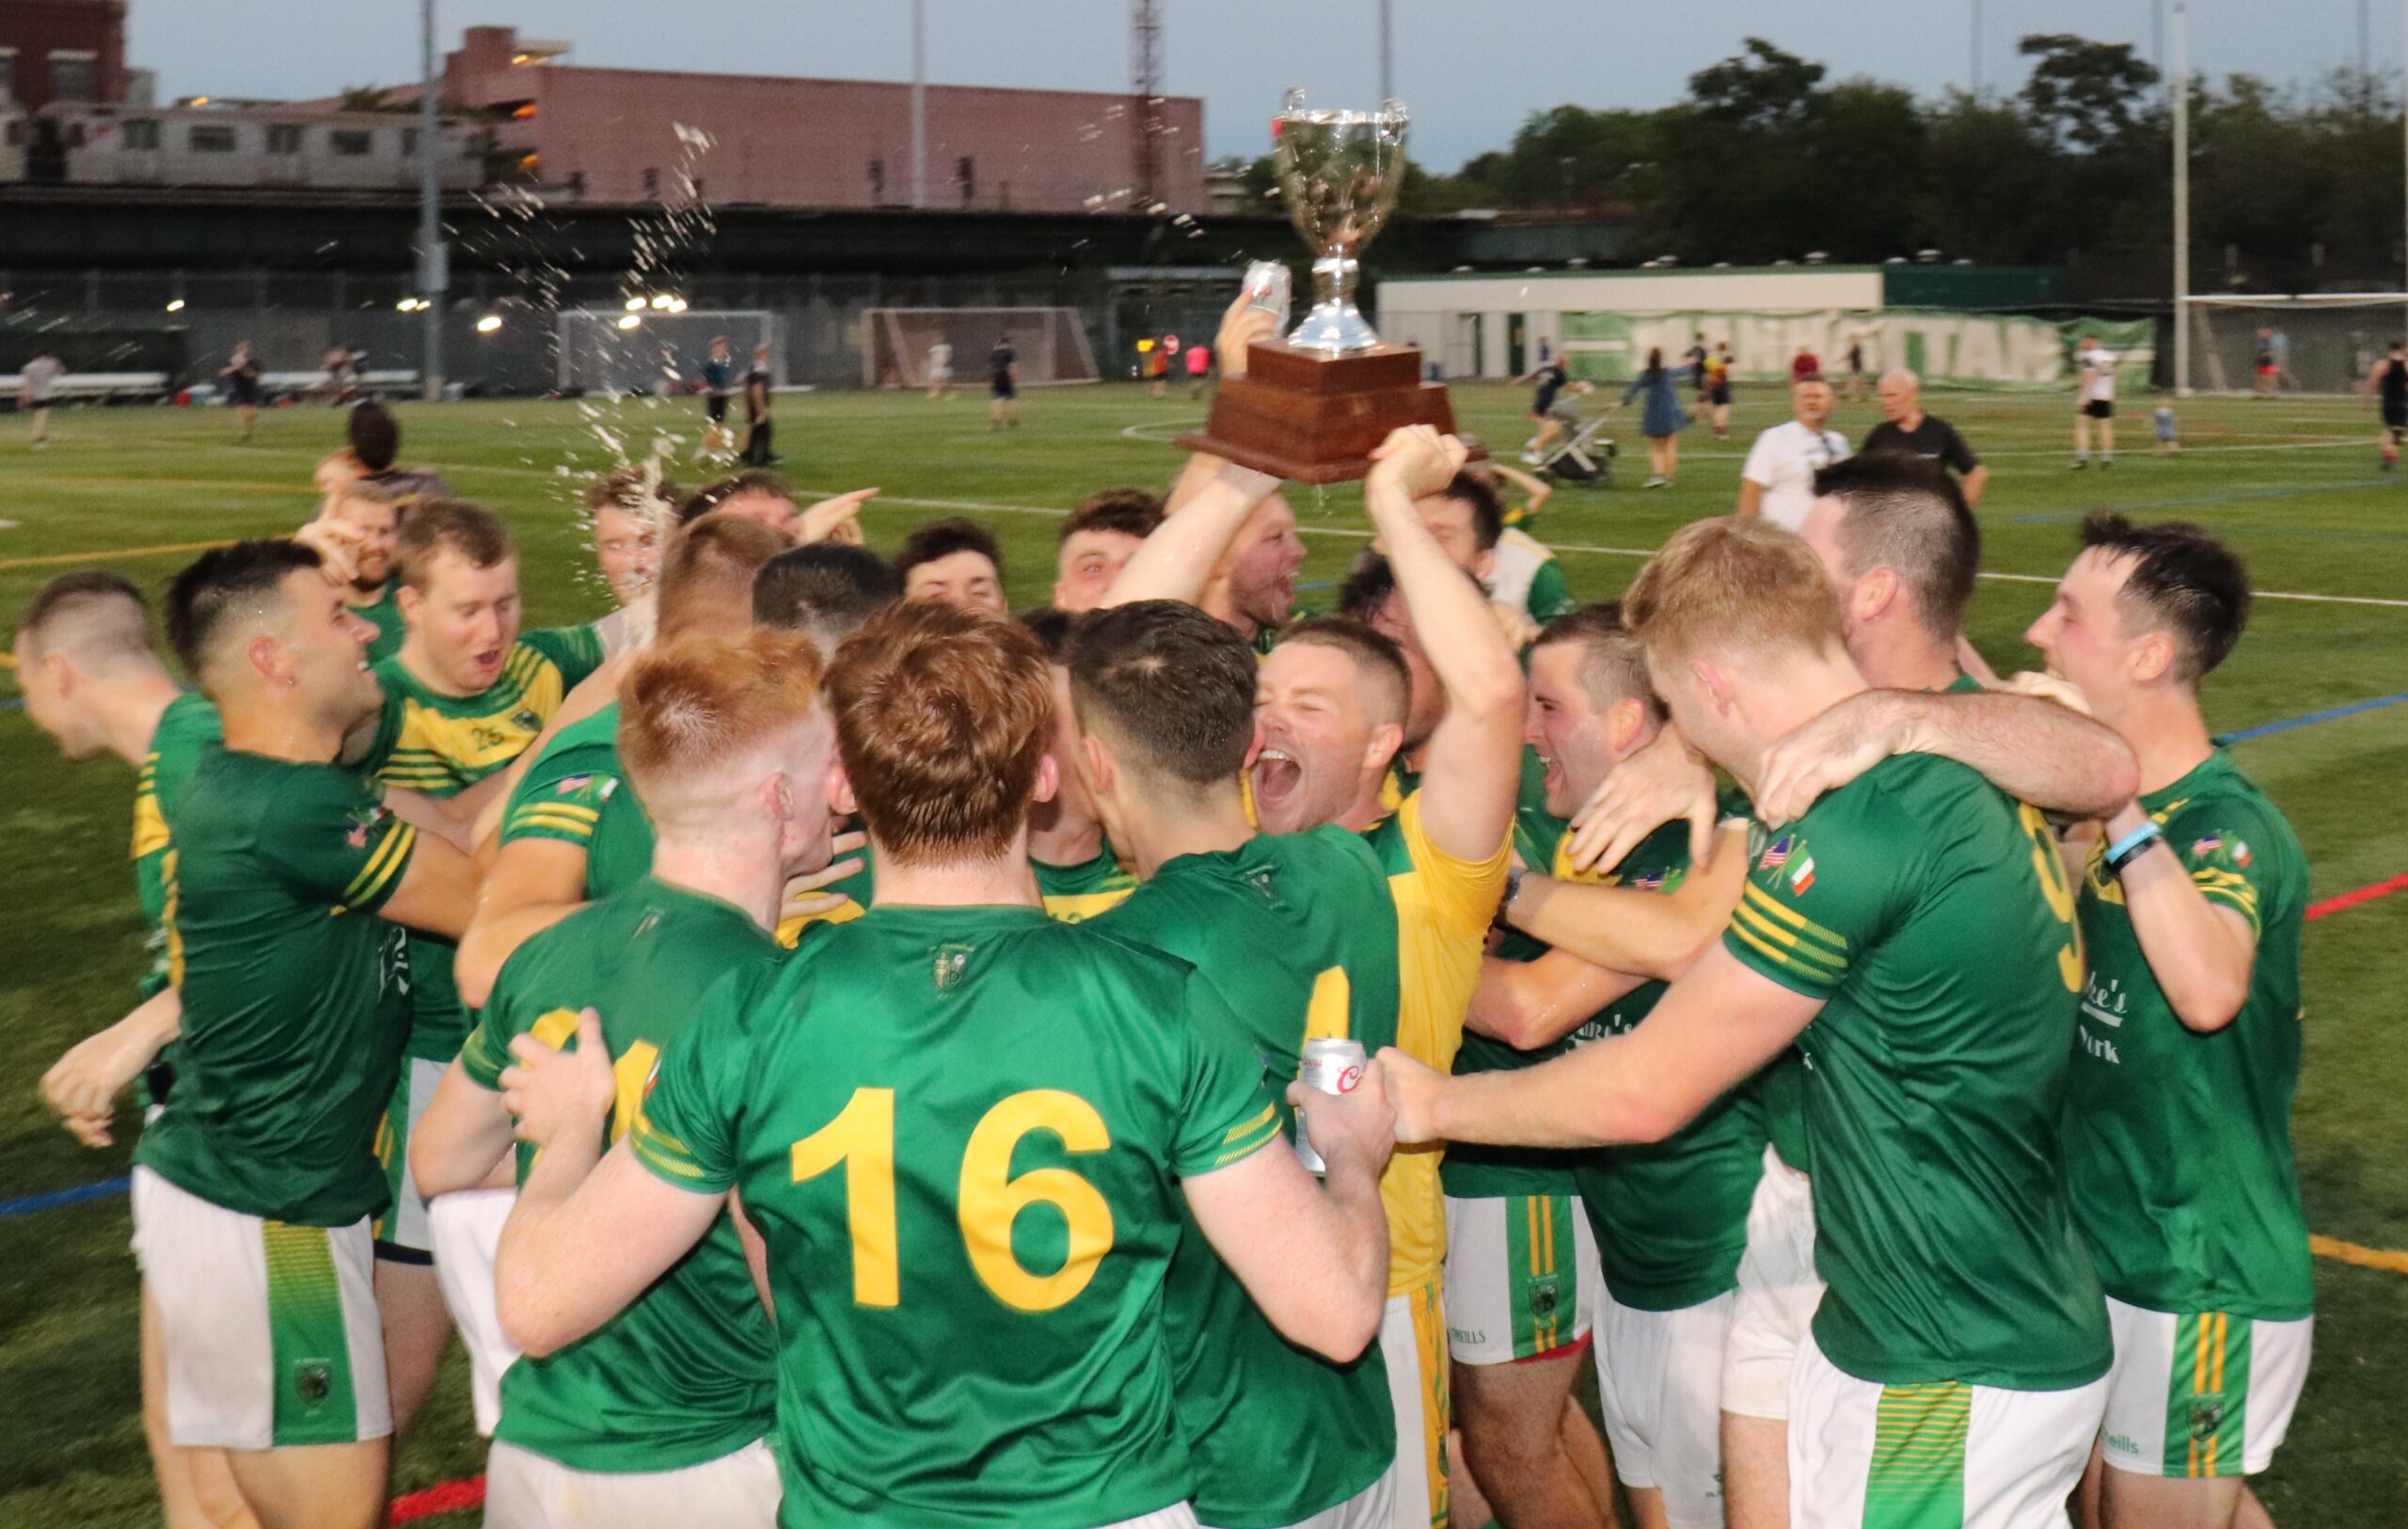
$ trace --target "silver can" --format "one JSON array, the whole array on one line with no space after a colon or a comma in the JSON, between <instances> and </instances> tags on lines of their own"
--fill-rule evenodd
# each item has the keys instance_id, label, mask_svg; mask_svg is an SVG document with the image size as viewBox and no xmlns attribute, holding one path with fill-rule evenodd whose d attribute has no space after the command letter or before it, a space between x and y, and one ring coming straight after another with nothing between
<instances>
[{"instance_id":1,"label":"silver can","mask_svg":"<svg viewBox=\"0 0 2408 1529\"><path fill-rule=\"evenodd\" d=\"M1291 315L1292 277L1290 268L1283 263L1272 261L1255 261L1246 267L1242 290L1249 299L1248 308L1271 313L1277 329L1286 329Z\"/></svg>"},{"instance_id":2,"label":"silver can","mask_svg":"<svg viewBox=\"0 0 2408 1529\"><path fill-rule=\"evenodd\" d=\"M1327 1094L1343 1094L1353 1091L1362 1081L1369 1058L1365 1047L1358 1042L1347 1039L1322 1038L1307 1040L1302 1048L1299 1082ZM1297 1123L1295 1149L1299 1160L1314 1174L1325 1173L1326 1164L1311 1143L1300 1111Z\"/></svg>"}]
</instances>

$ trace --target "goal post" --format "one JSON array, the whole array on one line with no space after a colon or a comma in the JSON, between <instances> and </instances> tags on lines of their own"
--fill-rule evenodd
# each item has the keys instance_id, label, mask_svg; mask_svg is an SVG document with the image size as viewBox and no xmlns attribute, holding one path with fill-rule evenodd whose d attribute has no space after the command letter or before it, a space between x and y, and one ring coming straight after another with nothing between
<instances>
[{"instance_id":1,"label":"goal post","mask_svg":"<svg viewBox=\"0 0 2408 1529\"><path fill-rule=\"evenodd\" d=\"M561 392L657 394L698 390L712 339L722 336L728 340L734 386L740 386L757 346L769 346L772 385L784 381L784 357L777 315L768 311L660 311L648 308L637 310L563 310L556 317L556 380Z\"/></svg>"},{"instance_id":2,"label":"goal post","mask_svg":"<svg viewBox=\"0 0 2408 1529\"><path fill-rule=\"evenodd\" d=\"M2321 295L2193 295L2177 319L2188 329L2190 377L2174 379L2194 391L2241 394L2255 391L2335 395L2358 391L2374 364L2384 358L2392 342L2408 337L2408 292ZM2271 386L2258 380L2261 355L2273 355L2279 369Z\"/></svg>"},{"instance_id":3,"label":"goal post","mask_svg":"<svg viewBox=\"0 0 2408 1529\"><path fill-rule=\"evenodd\" d=\"M1095 382L1101 378L1080 311L1070 307L990 307L982 308L875 308L864 311L863 387L925 389L928 384L932 352L939 344L949 346L951 374L956 386L976 386L988 376L988 358L1000 340L1008 342L1015 354L1019 382L1027 386Z\"/></svg>"}]
</instances>

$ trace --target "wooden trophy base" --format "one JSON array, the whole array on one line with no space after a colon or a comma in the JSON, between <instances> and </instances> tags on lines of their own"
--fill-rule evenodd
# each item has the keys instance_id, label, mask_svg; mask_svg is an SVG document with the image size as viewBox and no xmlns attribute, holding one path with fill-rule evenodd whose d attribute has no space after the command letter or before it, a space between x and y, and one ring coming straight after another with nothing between
<instances>
[{"instance_id":1,"label":"wooden trophy base","mask_svg":"<svg viewBox=\"0 0 2408 1529\"><path fill-rule=\"evenodd\" d=\"M1339 355L1295 349L1280 340L1251 344L1246 375L1220 381L1205 429L1180 434L1174 442L1291 482L1323 484L1362 478L1370 471L1370 454L1397 427L1426 424L1451 435L1456 425L1445 386L1422 380L1421 352L1412 347L1383 343L1368 351Z\"/></svg>"}]
</instances>

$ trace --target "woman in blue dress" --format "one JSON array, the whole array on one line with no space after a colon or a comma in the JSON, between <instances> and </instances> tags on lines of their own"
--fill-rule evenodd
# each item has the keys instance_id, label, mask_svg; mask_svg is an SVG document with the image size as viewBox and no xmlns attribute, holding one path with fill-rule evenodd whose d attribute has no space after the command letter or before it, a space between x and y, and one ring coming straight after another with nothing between
<instances>
[{"instance_id":1,"label":"woman in blue dress","mask_svg":"<svg viewBox=\"0 0 2408 1529\"><path fill-rule=\"evenodd\" d=\"M1666 369L1660 348L1650 349L1645 368L1625 391L1621 405L1628 405L1634 397L1644 396L1640 426L1648 449L1651 475L1642 486L1648 488L1671 486L1677 466L1679 432L1691 421L1680 405L1677 384L1696 374L1694 365Z\"/></svg>"}]
</instances>

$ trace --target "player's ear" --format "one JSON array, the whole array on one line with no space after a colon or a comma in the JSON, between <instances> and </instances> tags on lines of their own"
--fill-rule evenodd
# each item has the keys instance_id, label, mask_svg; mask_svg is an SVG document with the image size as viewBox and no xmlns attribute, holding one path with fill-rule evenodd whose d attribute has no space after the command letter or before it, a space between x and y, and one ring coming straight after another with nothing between
<instances>
[{"instance_id":1,"label":"player's ear","mask_svg":"<svg viewBox=\"0 0 2408 1529\"><path fill-rule=\"evenodd\" d=\"M1484 588L1493 578L1497 557L1495 547L1480 550L1477 555L1473 571Z\"/></svg>"},{"instance_id":2,"label":"player's ear","mask_svg":"<svg viewBox=\"0 0 2408 1529\"><path fill-rule=\"evenodd\" d=\"M1061 788L1061 765L1050 751L1040 756L1031 793L1031 804L1041 804L1053 801Z\"/></svg>"},{"instance_id":3,"label":"player's ear","mask_svg":"<svg viewBox=\"0 0 2408 1529\"><path fill-rule=\"evenodd\" d=\"M407 627L415 629L421 621L423 610L423 597L416 587L404 582L397 582L395 597L396 605Z\"/></svg>"},{"instance_id":4,"label":"player's ear","mask_svg":"<svg viewBox=\"0 0 2408 1529\"><path fill-rule=\"evenodd\" d=\"M1604 720L1607 741L1611 755L1618 762L1637 750L1647 720L1647 708L1644 702L1637 698L1625 696L1616 701L1607 712Z\"/></svg>"},{"instance_id":5,"label":"player's ear","mask_svg":"<svg viewBox=\"0 0 2408 1529\"><path fill-rule=\"evenodd\" d=\"M1701 691L1719 713L1727 714L1731 709L1731 689L1726 678L1718 668L1703 659L1692 658L1688 662L1689 669Z\"/></svg>"},{"instance_id":6,"label":"player's ear","mask_svg":"<svg viewBox=\"0 0 2408 1529\"><path fill-rule=\"evenodd\" d=\"M2130 661L2133 678L2142 683L2153 683L2164 677L2174 667L2175 645L2170 635L2162 630L2148 632L2133 645Z\"/></svg>"},{"instance_id":7,"label":"player's ear","mask_svg":"<svg viewBox=\"0 0 2408 1529\"><path fill-rule=\"evenodd\" d=\"M1110 792L1117 773L1114 760L1108 749L1100 739L1091 734L1081 734L1079 741L1086 779L1091 793L1101 798Z\"/></svg>"},{"instance_id":8,"label":"player's ear","mask_svg":"<svg viewBox=\"0 0 2408 1529\"><path fill-rule=\"evenodd\" d=\"M255 671L271 685L289 685L293 681L289 649L274 636L264 633L254 635L245 649L246 657Z\"/></svg>"},{"instance_id":9,"label":"player's ear","mask_svg":"<svg viewBox=\"0 0 2408 1529\"><path fill-rule=\"evenodd\" d=\"M829 805L833 814L849 818L859 813L857 798L840 757L832 758L829 764L828 793Z\"/></svg>"},{"instance_id":10,"label":"player's ear","mask_svg":"<svg viewBox=\"0 0 2408 1529\"><path fill-rule=\"evenodd\" d=\"M1382 724L1371 730L1364 759L1365 767L1376 770L1385 769L1401 751L1402 741L1402 729L1400 724Z\"/></svg>"},{"instance_id":11,"label":"player's ear","mask_svg":"<svg viewBox=\"0 0 2408 1529\"><path fill-rule=\"evenodd\" d=\"M1876 566L1858 581L1851 592L1851 601L1856 608L1853 613L1860 623L1870 621L1890 611L1900 591L1901 581L1895 569L1886 566Z\"/></svg>"}]
</instances>

